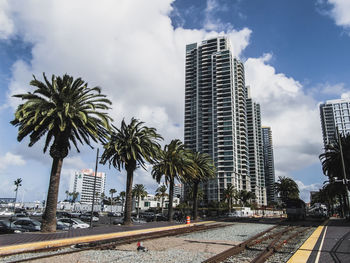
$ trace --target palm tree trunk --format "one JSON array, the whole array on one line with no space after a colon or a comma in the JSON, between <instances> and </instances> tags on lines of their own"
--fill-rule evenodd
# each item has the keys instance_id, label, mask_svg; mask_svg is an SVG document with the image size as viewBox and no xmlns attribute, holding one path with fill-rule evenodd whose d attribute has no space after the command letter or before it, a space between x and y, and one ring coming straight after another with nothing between
<instances>
[{"instance_id":1,"label":"palm tree trunk","mask_svg":"<svg viewBox=\"0 0 350 263\"><path fill-rule=\"evenodd\" d=\"M174 186L174 178L171 178L170 182L169 197L168 214L168 221L171 222L173 221L173 202Z\"/></svg>"},{"instance_id":2,"label":"palm tree trunk","mask_svg":"<svg viewBox=\"0 0 350 263\"><path fill-rule=\"evenodd\" d=\"M193 220L197 220L198 218L198 190L199 182L198 184L197 182L193 184Z\"/></svg>"},{"instance_id":3,"label":"palm tree trunk","mask_svg":"<svg viewBox=\"0 0 350 263\"><path fill-rule=\"evenodd\" d=\"M163 216L163 208L164 202L164 198L162 195L161 209L161 212Z\"/></svg>"},{"instance_id":4,"label":"palm tree trunk","mask_svg":"<svg viewBox=\"0 0 350 263\"><path fill-rule=\"evenodd\" d=\"M138 199L138 204L137 215L137 219L139 219L139 215L140 205L141 197L139 194Z\"/></svg>"},{"instance_id":5,"label":"palm tree trunk","mask_svg":"<svg viewBox=\"0 0 350 263\"><path fill-rule=\"evenodd\" d=\"M127 171L127 176L126 195L125 208L124 221L124 225L130 225L132 224L131 220L132 206L132 194L133 176L133 172L134 170L132 165L130 165L131 167L128 166Z\"/></svg>"},{"instance_id":6,"label":"palm tree trunk","mask_svg":"<svg viewBox=\"0 0 350 263\"><path fill-rule=\"evenodd\" d=\"M53 161L51 170L50 181L49 185L45 211L43 217L43 219L41 227L41 231L44 232L55 232L56 230L56 215L58 195L60 178L61 171L63 162L63 158L54 158Z\"/></svg>"},{"instance_id":7,"label":"palm tree trunk","mask_svg":"<svg viewBox=\"0 0 350 263\"><path fill-rule=\"evenodd\" d=\"M231 213L232 199L233 198L229 197L229 213Z\"/></svg>"},{"instance_id":8,"label":"palm tree trunk","mask_svg":"<svg viewBox=\"0 0 350 263\"><path fill-rule=\"evenodd\" d=\"M16 187L15 193L16 191L15 198L14 206L14 210L15 212L15 208L17 199L18 190L18 187Z\"/></svg>"}]
</instances>

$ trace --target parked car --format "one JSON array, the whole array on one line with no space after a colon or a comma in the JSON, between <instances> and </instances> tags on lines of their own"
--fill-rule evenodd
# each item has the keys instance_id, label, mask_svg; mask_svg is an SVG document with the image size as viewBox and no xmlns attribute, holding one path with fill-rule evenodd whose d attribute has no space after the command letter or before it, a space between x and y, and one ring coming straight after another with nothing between
<instances>
[{"instance_id":1,"label":"parked car","mask_svg":"<svg viewBox=\"0 0 350 263\"><path fill-rule=\"evenodd\" d=\"M89 224L88 224L84 222L79 219L75 218L62 218L57 220L57 221L63 223L68 226L75 229L78 228L89 228Z\"/></svg>"},{"instance_id":2,"label":"parked car","mask_svg":"<svg viewBox=\"0 0 350 263\"><path fill-rule=\"evenodd\" d=\"M38 221L34 219L26 218L21 218L23 219L16 220L11 223L11 225L24 232L33 231L40 231L41 227L41 223Z\"/></svg>"},{"instance_id":3,"label":"parked car","mask_svg":"<svg viewBox=\"0 0 350 263\"><path fill-rule=\"evenodd\" d=\"M5 210L0 212L0 216L13 216L14 214L14 212L13 211L9 211Z\"/></svg>"},{"instance_id":4,"label":"parked car","mask_svg":"<svg viewBox=\"0 0 350 263\"><path fill-rule=\"evenodd\" d=\"M86 221L90 221L91 216L91 212L87 212L85 213L80 215L80 219ZM99 220L99 213L97 212L93 212L92 221L94 222L98 222Z\"/></svg>"},{"instance_id":5,"label":"parked car","mask_svg":"<svg viewBox=\"0 0 350 263\"><path fill-rule=\"evenodd\" d=\"M57 225L56 223L56 229L59 230L65 231L69 230L70 226L69 228L69 225L62 222L58 220L56 221Z\"/></svg>"},{"instance_id":6,"label":"parked car","mask_svg":"<svg viewBox=\"0 0 350 263\"><path fill-rule=\"evenodd\" d=\"M124 215L120 212L108 212L107 215L109 217L120 217Z\"/></svg>"},{"instance_id":7,"label":"parked car","mask_svg":"<svg viewBox=\"0 0 350 263\"><path fill-rule=\"evenodd\" d=\"M15 213L14 215L10 217L10 221L13 221L21 219L29 219L29 217L24 213Z\"/></svg>"},{"instance_id":8,"label":"parked car","mask_svg":"<svg viewBox=\"0 0 350 263\"><path fill-rule=\"evenodd\" d=\"M135 217L131 217L132 222L138 224L142 224L146 223L146 221L140 218L138 219ZM113 220L113 224L116 225L123 224L124 222L124 217L120 217L122 218L117 218Z\"/></svg>"},{"instance_id":9,"label":"parked car","mask_svg":"<svg viewBox=\"0 0 350 263\"><path fill-rule=\"evenodd\" d=\"M10 221L6 220L0 220L0 234L5 234L20 233L22 232L13 225L12 225Z\"/></svg>"},{"instance_id":10,"label":"parked car","mask_svg":"<svg viewBox=\"0 0 350 263\"><path fill-rule=\"evenodd\" d=\"M32 213L32 216L42 216L43 214L43 212L36 211Z\"/></svg>"}]
</instances>

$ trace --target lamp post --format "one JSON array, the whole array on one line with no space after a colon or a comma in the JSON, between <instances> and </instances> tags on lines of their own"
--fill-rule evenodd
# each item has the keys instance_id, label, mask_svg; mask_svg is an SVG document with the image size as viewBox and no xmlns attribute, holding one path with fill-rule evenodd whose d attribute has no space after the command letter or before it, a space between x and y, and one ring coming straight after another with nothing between
<instances>
[{"instance_id":1,"label":"lamp post","mask_svg":"<svg viewBox=\"0 0 350 263\"><path fill-rule=\"evenodd\" d=\"M94 206L96 191L96 181L97 177L98 161L99 157L100 159L99 154L99 148L97 148L96 162L95 167L94 185L93 188L93 195L91 211L90 222L90 228L92 228L93 227L92 222L93 216Z\"/></svg>"}]
</instances>

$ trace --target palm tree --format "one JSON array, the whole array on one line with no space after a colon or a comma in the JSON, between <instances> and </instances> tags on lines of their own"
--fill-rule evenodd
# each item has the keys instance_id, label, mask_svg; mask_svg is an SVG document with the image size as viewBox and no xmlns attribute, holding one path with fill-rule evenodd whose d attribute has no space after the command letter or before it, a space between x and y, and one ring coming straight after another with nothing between
<instances>
[{"instance_id":1,"label":"palm tree","mask_svg":"<svg viewBox=\"0 0 350 263\"><path fill-rule=\"evenodd\" d=\"M109 192L111 195L111 213L113 209L112 210L113 206L113 195L117 192L116 189L113 188L109 190Z\"/></svg>"},{"instance_id":2,"label":"palm tree","mask_svg":"<svg viewBox=\"0 0 350 263\"><path fill-rule=\"evenodd\" d=\"M72 204L75 203L77 198L78 198L79 194L79 192L72 192L68 194L71 196L71 202Z\"/></svg>"},{"instance_id":3,"label":"palm tree","mask_svg":"<svg viewBox=\"0 0 350 263\"><path fill-rule=\"evenodd\" d=\"M69 191L67 189L65 192L66 196L66 200L64 201L68 201L69 197Z\"/></svg>"},{"instance_id":4,"label":"palm tree","mask_svg":"<svg viewBox=\"0 0 350 263\"><path fill-rule=\"evenodd\" d=\"M194 153L190 152L189 157L192 167L191 172L186 178L186 180L192 183L193 199L193 219L196 220L198 219L198 194L199 184L204 181L215 178L216 174L215 173L215 167L213 162L211 158L208 154L203 153L195 152Z\"/></svg>"},{"instance_id":5,"label":"palm tree","mask_svg":"<svg viewBox=\"0 0 350 263\"><path fill-rule=\"evenodd\" d=\"M119 196L122 201L122 213L124 213L124 203L126 195L125 191L121 191L119 194Z\"/></svg>"},{"instance_id":6,"label":"palm tree","mask_svg":"<svg viewBox=\"0 0 350 263\"><path fill-rule=\"evenodd\" d=\"M228 201L229 209L229 213L231 213L233 199L237 199L238 198L237 193L237 191L233 185L232 184L230 185L226 188L224 190L224 199Z\"/></svg>"},{"instance_id":7,"label":"palm tree","mask_svg":"<svg viewBox=\"0 0 350 263\"><path fill-rule=\"evenodd\" d=\"M15 193L15 198L14 207L15 207L17 199L18 190L19 186L23 186L21 184L22 180L23 179L19 178L14 181L15 188L16 186L15 190L16 194Z\"/></svg>"},{"instance_id":8,"label":"palm tree","mask_svg":"<svg viewBox=\"0 0 350 263\"><path fill-rule=\"evenodd\" d=\"M275 184L275 189L281 198L282 202L284 202L284 203L289 199L298 199L299 197L299 190L298 186L294 180L290 178L281 176L280 177L279 175L278 180Z\"/></svg>"},{"instance_id":9,"label":"palm tree","mask_svg":"<svg viewBox=\"0 0 350 263\"><path fill-rule=\"evenodd\" d=\"M104 164L108 161L110 165L112 165L120 171L124 166L127 172L126 193L126 197L124 221L124 225L131 225L132 196L133 176L134 171L140 166L146 170L146 162L153 164L160 150L159 140L163 139L156 131L156 129L143 126L144 123L132 118L131 122L128 126L123 119L121 123L121 128L113 132L108 143L104 145L104 151L101 158L101 162Z\"/></svg>"},{"instance_id":10,"label":"palm tree","mask_svg":"<svg viewBox=\"0 0 350 263\"><path fill-rule=\"evenodd\" d=\"M138 202L137 217L138 219L139 217L140 204L141 198L146 197L148 193L147 192L144 185L142 184L135 184L132 192L134 197L136 197Z\"/></svg>"},{"instance_id":11,"label":"palm tree","mask_svg":"<svg viewBox=\"0 0 350 263\"><path fill-rule=\"evenodd\" d=\"M44 154L50 145L50 155L53 159L50 176L50 180L46 204L46 209L43 216L42 227L42 232L54 232L56 229L56 211L60 177L63 160L68 154L72 143L79 153L78 143L83 144L85 143L91 147L91 140L104 142L108 133L110 117L106 113L101 111L109 109L110 102L104 94L102 96L100 87L89 88L85 82L79 78L74 81L72 76L66 75L60 77L52 76L51 83L43 73L44 83L35 78L29 83L36 88L33 93L21 94L13 96L21 99L25 102L19 105L15 113L15 119L10 123L19 127L17 141L22 141L26 136L30 137L29 147L31 147L45 135Z\"/></svg>"},{"instance_id":12,"label":"palm tree","mask_svg":"<svg viewBox=\"0 0 350 263\"><path fill-rule=\"evenodd\" d=\"M239 191L237 195L237 199L239 199L240 200L242 205L246 206L249 202L251 199L255 199L256 197L256 196L253 192L244 190L240 190L242 191Z\"/></svg>"},{"instance_id":13,"label":"palm tree","mask_svg":"<svg viewBox=\"0 0 350 263\"><path fill-rule=\"evenodd\" d=\"M190 166L190 161L187 153L182 142L177 139L173 139L169 145L165 145L163 150L160 151L156 162L153 166L152 173L153 178L159 183L164 175L166 185L169 185L169 196L168 215L168 219L171 223L173 220L173 205L174 187L175 179L179 180L183 180L185 178L186 174L190 174L191 167Z\"/></svg>"},{"instance_id":14,"label":"palm tree","mask_svg":"<svg viewBox=\"0 0 350 263\"><path fill-rule=\"evenodd\" d=\"M156 196L160 198L161 198L161 212L163 215L163 211L164 201L165 197L170 196L166 193L167 189L167 186L166 185L163 185L159 186L156 190Z\"/></svg>"},{"instance_id":15,"label":"palm tree","mask_svg":"<svg viewBox=\"0 0 350 263\"><path fill-rule=\"evenodd\" d=\"M333 185L335 180L349 179L350 171L350 134L345 135L339 134L339 136L335 136L333 143L327 144L323 152L319 157L321 161L322 165L323 173L329 178L329 182ZM348 204L347 189L346 185L342 184L338 184L337 191L338 189L338 194L341 204L347 204L349 210L350 204ZM343 215L345 211L345 206L341 206L342 208ZM341 159L343 155L343 160Z\"/></svg>"}]
</instances>

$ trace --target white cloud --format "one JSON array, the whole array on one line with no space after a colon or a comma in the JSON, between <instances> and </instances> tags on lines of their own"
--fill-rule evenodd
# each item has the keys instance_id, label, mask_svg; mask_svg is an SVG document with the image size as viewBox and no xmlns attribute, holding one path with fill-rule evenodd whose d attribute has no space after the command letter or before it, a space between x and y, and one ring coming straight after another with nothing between
<instances>
[{"instance_id":1,"label":"white cloud","mask_svg":"<svg viewBox=\"0 0 350 263\"><path fill-rule=\"evenodd\" d=\"M14 26L12 21L9 17L9 12L10 12L9 8L9 4L7 0L0 0L0 40L9 38L13 33L14 31Z\"/></svg>"},{"instance_id":2,"label":"white cloud","mask_svg":"<svg viewBox=\"0 0 350 263\"><path fill-rule=\"evenodd\" d=\"M340 83L334 84L333 85L329 83L323 83L325 84L318 85L317 89L323 94L328 95L335 95L339 96L343 93L346 92L345 84L344 83Z\"/></svg>"},{"instance_id":3,"label":"white cloud","mask_svg":"<svg viewBox=\"0 0 350 263\"><path fill-rule=\"evenodd\" d=\"M350 99L350 91L346 92L345 92L341 94L341 98L344 99Z\"/></svg>"},{"instance_id":4,"label":"white cloud","mask_svg":"<svg viewBox=\"0 0 350 263\"><path fill-rule=\"evenodd\" d=\"M346 0L328 0L328 3L332 5L332 8L330 12L331 17L335 20L336 24L336 25L341 26L345 28L350 28L350 1Z\"/></svg>"},{"instance_id":5,"label":"white cloud","mask_svg":"<svg viewBox=\"0 0 350 263\"><path fill-rule=\"evenodd\" d=\"M11 17L15 32L26 41L32 43L31 62L17 61L12 67L12 80L9 87L9 96L30 90L28 84L34 73L40 80L42 73L61 75L67 73L77 77L81 77L92 86L99 85L113 102L112 116L117 127L123 118L128 122L133 116L145 122L145 125L156 127L159 133L165 137L165 144L176 138L183 138L184 71L185 45L220 35L227 35L231 39L234 55L239 57L249 43L251 30L247 28L236 30L230 25L214 19L211 13L218 11L215 1L208 1L206 26L202 30L178 28L173 28L169 16L172 10L172 0L122 0L118 1L54 0L41 2L39 8L36 0L8 1L11 11L17 15ZM317 103L304 94L302 85L294 79L276 71L269 63L272 54L266 54L260 58L251 58L246 61L246 83L251 86L253 96L262 106L264 124L272 126L275 149L277 176L307 165L317 160L318 148L322 144ZM69 175L74 170L91 164L76 158L74 154L65 159L63 166L61 191L65 191ZM148 173L138 170L135 176L135 183L139 182L147 184L151 189L151 183L156 184ZM34 155L35 160L43 159L42 146L35 146L29 151L22 150L27 146L23 145L20 152L27 155ZM118 173L116 181L125 183L125 176ZM17 99L9 99L13 108L21 102ZM48 157L43 161L49 166Z\"/></svg>"},{"instance_id":6,"label":"white cloud","mask_svg":"<svg viewBox=\"0 0 350 263\"><path fill-rule=\"evenodd\" d=\"M309 202L310 200L310 191L318 191L321 187L322 189L322 184L318 183L307 185L306 185L302 182L298 180L294 181L296 182L299 188L300 194L299 194L301 199L305 201L305 202Z\"/></svg>"},{"instance_id":7,"label":"white cloud","mask_svg":"<svg viewBox=\"0 0 350 263\"><path fill-rule=\"evenodd\" d=\"M319 161L317 157L322 148L321 130L319 120L319 114L317 102L303 92L303 86L297 81L281 73L277 73L274 68L268 63L271 58L271 54L266 54L260 58L250 58L245 62L246 84L250 86L252 98L261 104L263 125L271 126L272 128L274 151L276 172L276 176L286 175L290 171L297 170Z\"/></svg>"},{"instance_id":8,"label":"white cloud","mask_svg":"<svg viewBox=\"0 0 350 263\"><path fill-rule=\"evenodd\" d=\"M0 156L0 170L3 170L10 166L22 166L26 164L25 160L23 160L22 156L10 153L11 152L7 152L4 156Z\"/></svg>"}]
</instances>

